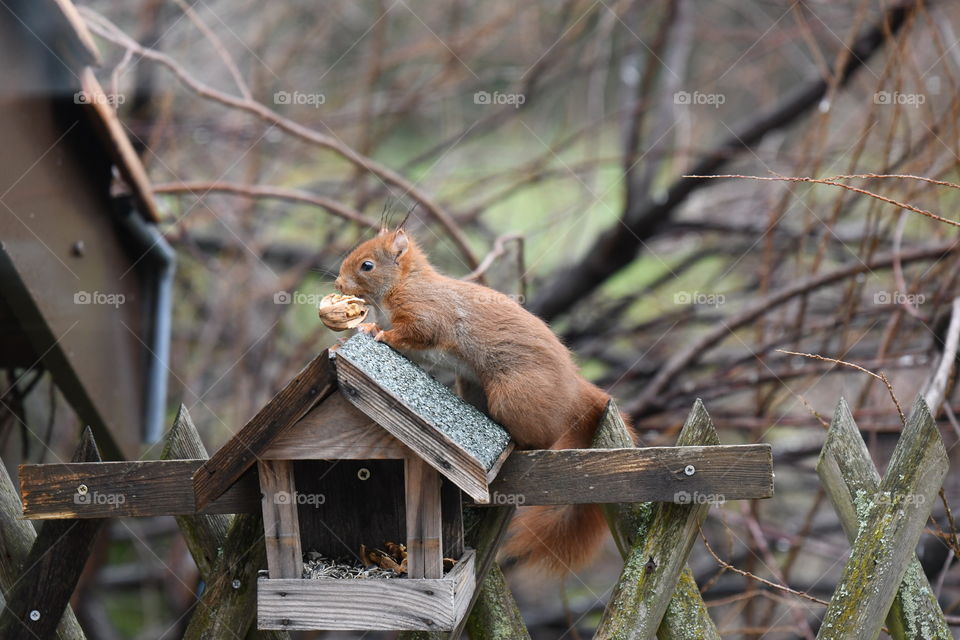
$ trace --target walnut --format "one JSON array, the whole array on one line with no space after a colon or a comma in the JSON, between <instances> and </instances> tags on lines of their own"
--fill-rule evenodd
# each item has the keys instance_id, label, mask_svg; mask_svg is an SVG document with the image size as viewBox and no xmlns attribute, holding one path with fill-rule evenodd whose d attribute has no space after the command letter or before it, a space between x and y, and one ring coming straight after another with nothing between
<instances>
[{"instance_id":1,"label":"walnut","mask_svg":"<svg viewBox=\"0 0 960 640\"><path fill-rule=\"evenodd\" d=\"M336 331L343 331L354 328L364 321L369 311L366 301L360 297L336 294L329 294L322 299L318 307L318 315L322 322L330 329Z\"/></svg>"}]
</instances>

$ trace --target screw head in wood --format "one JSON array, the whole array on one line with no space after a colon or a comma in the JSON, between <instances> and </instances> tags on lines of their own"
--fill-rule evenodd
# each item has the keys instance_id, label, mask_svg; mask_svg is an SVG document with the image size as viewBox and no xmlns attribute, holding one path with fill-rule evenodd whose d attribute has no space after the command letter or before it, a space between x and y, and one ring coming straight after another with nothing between
<instances>
[{"instance_id":1,"label":"screw head in wood","mask_svg":"<svg viewBox=\"0 0 960 640\"><path fill-rule=\"evenodd\" d=\"M232 588L236 590L240 588L241 586L241 581L238 579L234 579L232 582Z\"/></svg>"},{"instance_id":2,"label":"screw head in wood","mask_svg":"<svg viewBox=\"0 0 960 640\"><path fill-rule=\"evenodd\" d=\"M82 496L84 496L88 494L88 487L84 484L80 484L77 488L77 493Z\"/></svg>"},{"instance_id":3,"label":"screw head in wood","mask_svg":"<svg viewBox=\"0 0 960 640\"><path fill-rule=\"evenodd\" d=\"M684 471L685 475L689 476L693 476L696 472L694 465L687 465L684 469Z\"/></svg>"},{"instance_id":4,"label":"screw head in wood","mask_svg":"<svg viewBox=\"0 0 960 640\"><path fill-rule=\"evenodd\" d=\"M368 480L371 476L370 470L364 467L359 469L357 473L357 477L362 481Z\"/></svg>"},{"instance_id":5,"label":"screw head in wood","mask_svg":"<svg viewBox=\"0 0 960 640\"><path fill-rule=\"evenodd\" d=\"M41 616L39 610L31 610L29 614L30 619L35 622L39 620Z\"/></svg>"}]
</instances>

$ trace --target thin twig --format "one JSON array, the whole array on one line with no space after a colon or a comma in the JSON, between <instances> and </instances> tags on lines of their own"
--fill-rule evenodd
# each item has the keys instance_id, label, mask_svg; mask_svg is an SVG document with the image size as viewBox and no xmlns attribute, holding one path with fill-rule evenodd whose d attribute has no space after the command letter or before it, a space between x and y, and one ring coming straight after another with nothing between
<instances>
[{"instance_id":1,"label":"thin twig","mask_svg":"<svg viewBox=\"0 0 960 640\"><path fill-rule=\"evenodd\" d=\"M836 181L844 179L885 179L889 178L898 179L909 179L916 180L940 186L944 186L957 189L960 189L960 185L947 181L939 180L923 176L907 174L882 174L865 173L861 174L852 174L838 175L825 178L825 180Z\"/></svg>"},{"instance_id":2,"label":"thin twig","mask_svg":"<svg viewBox=\"0 0 960 640\"><path fill-rule=\"evenodd\" d=\"M720 566L727 570L731 571L748 579L756 581L776 590L781 591L825 606L829 606L829 602L815 597L807 593L793 589L784 585L778 584L762 578L750 572L738 568L723 560L718 556L710 545L701 527L700 534L705 546L710 554Z\"/></svg>"},{"instance_id":3,"label":"thin twig","mask_svg":"<svg viewBox=\"0 0 960 640\"><path fill-rule=\"evenodd\" d=\"M884 373L875 373L859 365L842 360L826 357L821 355L797 352L781 349L777 349L777 351L785 354L805 357L851 367L867 374L883 382L887 388L889 394L897 409L902 423L906 424L906 418L900 404L895 395L892 386Z\"/></svg>"},{"instance_id":4,"label":"thin twig","mask_svg":"<svg viewBox=\"0 0 960 640\"><path fill-rule=\"evenodd\" d=\"M960 227L960 222L947 219L928 211L903 202L897 201L867 190L854 187L834 180L805 177L763 176L756 176L732 174L722 175L685 175L684 178L701 179L745 179L761 181L790 182L819 184L839 187L847 190L874 198L881 201L956 227Z\"/></svg>"},{"instance_id":5,"label":"thin twig","mask_svg":"<svg viewBox=\"0 0 960 640\"><path fill-rule=\"evenodd\" d=\"M506 251L505 244L514 241L520 245L520 250L522 250L524 239L523 235L515 233L500 235L494 242L493 249L483 258L478 266L469 274L461 279L469 281L476 280L484 276L490 268L499 257L503 256Z\"/></svg>"},{"instance_id":6,"label":"thin twig","mask_svg":"<svg viewBox=\"0 0 960 640\"><path fill-rule=\"evenodd\" d=\"M200 198L209 193L223 193L254 198L268 198L308 204L322 208L337 216L372 229L379 228L378 222L334 200L313 194L303 190L264 185L245 185L220 181L214 182L192 181L191 182L161 183L153 185L153 193L158 194L174 194L191 195Z\"/></svg>"},{"instance_id":7,"label":"thin twig","mask_svg":"<svg viewBox=\"0 0 960 640\"><path fill-rule=\"evenodd\" d=\"M230 73L242 97L248 100L252 100L252 95L235 62L218 37L203 21L193 8L183 0L173 0L177 5L198 29L209 41Z\"/></svg>"}]
</instances>

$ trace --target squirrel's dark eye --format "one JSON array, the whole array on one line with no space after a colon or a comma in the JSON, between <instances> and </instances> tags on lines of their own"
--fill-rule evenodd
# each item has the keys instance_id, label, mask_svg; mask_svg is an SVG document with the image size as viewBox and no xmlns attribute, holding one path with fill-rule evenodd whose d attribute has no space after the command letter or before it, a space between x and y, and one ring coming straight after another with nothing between
<instances>
[{"instance_id":1,"label":"squirrel's dark eye","mask_svg":"<svg viewBox=\"0 0 960 640\"><path fill-rule=\"evenodd\" d=\"M374 266L374 262L368 260L363 262L360 266L360 270L363 271L369 271L373 270Z\"/></svg>"}]
</instances>

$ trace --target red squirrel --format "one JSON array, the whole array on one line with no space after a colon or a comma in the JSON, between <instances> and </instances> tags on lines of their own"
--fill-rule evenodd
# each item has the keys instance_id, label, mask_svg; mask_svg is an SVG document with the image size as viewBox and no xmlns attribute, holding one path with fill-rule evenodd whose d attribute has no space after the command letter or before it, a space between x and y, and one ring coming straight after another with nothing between
<instances>
[{"instance_id":1,"label":"red squirrel","mask_svg":"<svg viewBox=\"0 0 960 640\"><path fill-rule=\"evenodd\" d=\"M588 448L610 396L581 376L570 352L546 324L508 296L484 286L444 276L435 269L413 239L403 230L383 230L374 238L362 243L343 261L335 286L344 294L362 297L389 316L390 327L384 330L370 322L357 327L398 350L439 350L457 357L471 368L485 392L489 415L509 432L520 448L559 449ZM606 524L597 504L528 507L520 510L505 549L505 555L540 566L557 575L585 566L602 542Z\"/></svg>"}]
</instances>

